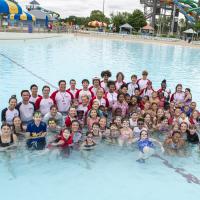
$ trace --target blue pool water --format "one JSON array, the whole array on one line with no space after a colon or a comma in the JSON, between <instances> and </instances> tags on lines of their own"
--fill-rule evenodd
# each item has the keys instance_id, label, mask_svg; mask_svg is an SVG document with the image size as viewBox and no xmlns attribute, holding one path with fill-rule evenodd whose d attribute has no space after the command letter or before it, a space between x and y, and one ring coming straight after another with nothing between
<instances>
[{"instance_id":1,"label":"blue pool water","mask_svg":"<svg viewBox=\"0 0 200 200\"><path fill-rule=\"evenodd\" d=\"M49 154L47 151L30 153L20 149L15 153L0 153L0 191L2 199L19 199L23 200L28 199L46 199L51 200L60 199L81 199L85 200L92 199L99 200L116 199L147 199L149 200L166 199L198 200L200 193L200 185L193 183L188 183L187 177L191 177L191 174L200 179L200 153L196 147L191 148L190 156L183 158L172 158L161 155L170 162L173 168L167 167L160 158L151 158L144 164L140 164L135 162L138 153L133 149L120 149L113 146L109 147L105 144L103 147L99 147L87 156L74 151L68 159L62 159L56 156L55 152ZM93 76L100 75L101 70L110 69L113 73L113 80L118 71L123 71L128 82L131 75L134 74L140 75L143 69L149 70L149 77L153 82L154 87L157 89L164 78L168 80L168 85L171 89L178 83L183 83L184 87L190 87L193 93L193 99L199 104L200 94L199 85L200 71L199 67L200 55L199 49L185 48L178 46L156 45L126 42L92 38L80 37L70 35L63 38L27 41L0 42L0 52L14 60L18 63L41 76L57 87L58 79L64 79L68 81L74 77L78 82L78 87L83 78L87 78L91 80ZM13 94L17 94L19 100L20 100L19 92L23 89L27 89L31 84L35 83L39 85L40 89L45 83L35 77L0 55L0 109L6 108L8 99ZM184 170L177 170L177 168L183 168Z\"/></svg>"}]
</instances>

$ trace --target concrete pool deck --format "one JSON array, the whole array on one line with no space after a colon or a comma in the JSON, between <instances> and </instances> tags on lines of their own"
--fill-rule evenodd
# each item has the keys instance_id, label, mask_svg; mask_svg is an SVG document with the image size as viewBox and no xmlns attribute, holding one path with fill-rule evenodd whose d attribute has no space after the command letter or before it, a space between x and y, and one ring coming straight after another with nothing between
<instances>
[{"instance_id":1,"label":"concrete pool deck","mask_svg":"<svg viewBox=\"0 0 200 200\"><path fill-rule=\"evenodd\" d=\"M50 38L61 37L67 34L47 33L24 33L8 32L0 32L0 40L24 40L41 39L45 39Z\"/></svg>"},{"instance_id":2,"label":"concrete pool deck","mask_svg":"<svg viewBox=\"0 0 200 200\"><path fill-rule=\"evenodd\" d=\"M84 37L101 38L114 40L123 41L134 42L146 44L168 45L187 47L194 48L200 48L200 41L195 41L191 43L182 40L154 37L143 36L125 35L120 34L104 33L93 32L83 31L79 31L76 33L26 33L6 32L0 32L0 41L25 40L44 39L61 37L65 37L70 35L74 35L76 37Z\"/></svg>"}]
</instances>

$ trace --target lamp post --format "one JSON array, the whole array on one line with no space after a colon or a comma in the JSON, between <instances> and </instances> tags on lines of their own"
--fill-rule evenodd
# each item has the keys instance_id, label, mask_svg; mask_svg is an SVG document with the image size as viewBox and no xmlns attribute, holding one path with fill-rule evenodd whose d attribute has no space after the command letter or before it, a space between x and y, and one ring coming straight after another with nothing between
<instances>
[{"instance_id":1,"label":"lamp post","mask_svg":"<svg viewBox=\"0 0 200 200\"><path fill-rule=\"evenodd\" d=\"M103 0L103 11L102 9L103 13L104 14L105 0Z\"/></svg>"}]
</instances>

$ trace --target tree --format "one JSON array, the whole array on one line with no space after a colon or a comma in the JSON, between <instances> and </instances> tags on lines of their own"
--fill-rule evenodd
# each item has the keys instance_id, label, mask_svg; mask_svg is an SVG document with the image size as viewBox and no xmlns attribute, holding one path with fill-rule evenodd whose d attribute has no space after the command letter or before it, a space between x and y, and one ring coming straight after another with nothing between
<instances>
[{"instance_id":1,"label":"tree","mask_svg":"<svg viewBox=\"0 0 200 200\"><path fill-rule=\"evenodd\" d=\"M95 21L96 19L96 21L109 23L109 18L108 18L104 15L102 11L98 10L93 10L92 12L91 10L90 17L90 21Z\"/></svg>"},{"instance_id":2,"label":"tree","mask_svg":"<svg viewBox=\"0 0 200 200\"><path fill-rule=\"evenodd\" d=\"M187 26L186 21L184 18L181 18L179 21L179 29L181 34L184 30L186 30Z\"/></svg>"},{"instance_id":3,"label":"tree","mask_svg":"<svg viewBox=\"0 0 200 200\"><path fill-rule=\"evenodd\" d=\"M129 15L128 19L128 23L137 31L141 30L139 29L141 28L147 24L145 17L142 11L138 9L137 9L133 11L132 14Z\"/></svg>"},{"instance_id":4,"label":"tree","mask_svg":"<svg viewBox=\"0 0 200 200\"><path fill-rule=\"evenodd\" d=\"M70 24L74 24L82 26L83 25L87 25L89 21L89 18L87 17L81 17L73 16L69 16L67 19L66 17L64 21L69 23Z\"/></svg>"},{"instance_id":5,"label":"tree","mask_svg":"<svg viewBox=\"0 0 200 200\"><path fill-rule=\"evenodd\" d=\"M117 33L119 31L119 27L124 24L128 22L128 20L130 13L126 12L119 12L115 15L113 12L111 15L111 21L114 25L116 28Z\"/></svg>"}]
</instances>

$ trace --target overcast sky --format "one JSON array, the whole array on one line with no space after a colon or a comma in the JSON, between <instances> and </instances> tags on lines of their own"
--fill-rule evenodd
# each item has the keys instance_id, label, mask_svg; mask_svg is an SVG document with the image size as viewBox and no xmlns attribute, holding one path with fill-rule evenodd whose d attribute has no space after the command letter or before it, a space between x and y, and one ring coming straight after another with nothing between
<instances>
[{"instance_id":1,"label":"overcast sky","mask_svg":"<svg viewBox=\"0 0 200 200\"><path fill-rule=\"evenodd\" d=\"M89 16L90 13L92 9L93 10L97 9L102 10L103 6L103 0L37 0L43 8L50 9L50 10L58 12L61 14L61 17L66 17L71 15L82 16ZM143 9L142 8L140 4L140 0L105 0L105 13L108 17L110 13L118 11L131 11L137 8ZM31 1L32 0L17 0L23 7Z\"/></svg>"}]
</instances>

